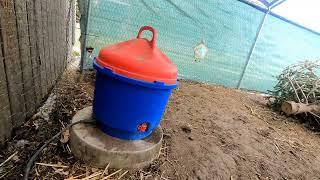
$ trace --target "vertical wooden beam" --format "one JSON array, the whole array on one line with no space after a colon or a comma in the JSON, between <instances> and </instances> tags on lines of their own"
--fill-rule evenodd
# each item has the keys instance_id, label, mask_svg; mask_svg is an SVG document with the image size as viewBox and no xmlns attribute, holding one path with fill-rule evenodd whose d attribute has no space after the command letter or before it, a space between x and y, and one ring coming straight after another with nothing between
<instances>
[{"instance_id":1,"label":"vertical wooden beam","mask_svg":"<svg viewBox=\"0 0 320 180\"><path fill-rule=\"evenodd\" d=\"M35 111L35 95L34 82L32 72L32 67L30 55L30 45L29 38L28 23L27 18L26 1L24 0L15 0L16 19L17 23L18 37L20 56L21 65L22 69L23 89L24 91L23 93L25 97L26 113L26 117L31 117Z\"/></svg>"},{"instance_id":2,"label":"vertical wooden beam","mask_svg":"<svg viewBox=\"0 0 320 180\"><path fill-rule=\"evenodd\" d=\"M52 86L52 77L50 63L50 54L49 40L48 19L49 13L48 15L48 10L47 6L48 2L47 0L39 0L41 1L42 9L41 8L42 14L42 19L43 37L44 53L45 57L43 63L44 61L46 71L46 75L47 87L48 92L49 92Z\"/></svg>"},{"instance_id":3,"label":"vertical wooden beam","mask_svg":"<svg viewBox=\"0 0 320 180\"><path fill-rule=\"evenodd\" d=\"M43 98L46 97L48 91L47 88L47 78L46 65L45 63L46 59L44 43L44 37L45 33L43 30L43 18L42 5L41 1L43 0L34 0L34 9L35 21L36 29L35 27L36 33L36 44L38 52L37 59L39 63L39 67L41 76L41 98L43 102Z\"/></svg>"},{"instance_id":4,"label":"vertical wooden beam","mask_svg":"<svg viewBox=\"0 0 320 180\"><path fill-rule=\"evenodd\" d=\"M60 33L60 0L57 0L55 3L56 7L55 5L55 13L56 11L55 17L56 17L55 21L56 33L57 31L56 40L57 56L56 62L57 64L57 77L60 77L61 73L61 61L62 63L60 56L61 51L60 48L61 48L60 45L61 42L60 41L61 34Z\"/></svg>"},{"instance_id":5,"label":"vertical wooden beam","mask_svg":"<svg viewBox=\"0 0 320 180\"><path fill-rule=\"evenodd\" d=\"M51 2L51 13L52 23L52 27L53 33L52 31L53 45L53 62L55 78L54 79L54 86L56 82L58 77L58 55L57 48L58 50L57 43L57 36L58 38L56 22L57 20L57 14L56 7L58 2L56 1L58 0L50 0Z\"/></svg>"},{"instance_id":6,"label":"vertical wooden beam","mask_svg":"<svg viewBox=\"0 0 320 180\"><path fill-rule=\"evenodd\" d=\"M53 29L52 6L52 0L48 0L47 7L48 15L47 13L48 25L48 30L49 46L49 60L50 68L51 80L51 84L50 88L51 90L53 86L56 78L55 77L54 56L54 51L53 34Z\"/></svg>"},{"instance_id":7,"label":"vertical wooden beam","mask_svg":"<svg viewBox=\"0 0 320 180\"><path fill-rule=\"evenodd\" d=\"M39 57L39 50L37 44L36 45L37 41L36 34L37 36L36 27L36 23L34 12L35 9L34 0L27 0L27 14L29 34L30 48L30 55L32 66L32 72L34 81L35 99L35 106L36 108L40 106L42 101L41 84L40 64L38 57Z\"/></svg>"},{"instance_id":8,"label":"vertical wooden beam","mask_svg":"<svg viewBox=\"0 0 320 180\"><path fill-rule=\"evenodd\" d=\"M76 2L75 0L71 0L72 2L72 19L71 17L72 25L72 37L71 35L72 41L72 47L74 46L75 42L75 34L76 18L76 9L75 2Z\"/></svg>"},{"instance_id":9,"label":"vertical wooden beam","mask_svg":"<svg viewBox=\"0 0 320 180\"><path fill-rule=\"evenodd\" d=\"M4 57L2 53L4 49L3 48L2 43L3 45L2 35L1 30L2 32L2 28L1 19L0 21L0 145L4 145L2 144L10 137L12 128L12 124L10 116L11 114L9 100L9 96L7 86L8 86L6 76L4 62ZM0 11L0 19L4 18L2 17L2 11Z\"/></svg>"},{"instance_id":10,"label":"vertical wooden beam","mask_svg":"<svg viewBox=\"0 0 320 180\"><path fill-rule=\"evenodd\" d=\"M68 27L68 19L69 11L68 6L69 8L69 4L68 2L70 1L63 1L64 5L63 4L64 10L63 8L64 12L64 26L63 24L64 28L64 42L65 40L64 45L64 58L63 67L65 68L67 64L68 56L67 58L68 50L68 39L67 35L69 30Z\"/></svg>"},{"instance_id":11,"label":"vertical wooden beam","mask_svg":"<svg viewBox=\"0 0 320 180\"><path fill-rule=\"evenodd\" d=\"M59 1L58 14L58 18L59 34L59 60L60 76L62 72L63 74L63 68L64 70L63 63L63 45L62 47L63 43L63 16L64 11L61 9L63 9L61 0L57 0Z\"/></svg>"},{"instance_id":12,"label":"vertical wooden beam","mask_svg":"<svg viewBox=\"0 0 320 180\"><path fill-rule=\"evenodd\" d=\"M54 31L54 52L55 50L54 56L55 72L56 81L54 82L57 82L59 75L59 55L58 38L60 35L58 33L58 28L57 24L58 18L58 10L57 12L58 1L56 0L53 3L53 15L54 19L53 23Z\"/></svg>"},{"instance_id":13,"label":"vertical wooden beam","mask_svg":"<svg viewBox=\"0 0 320 180\"><path fill-rule=\"evenodd\" d=\"M16 20L16 16L14 8L14 0L8 0L4 1L0 1L0 8L1 16L0 20L1 24L1 33L3 45L2 48L2 54L4 58L4 63L6 74L6 80L7 78L9 96L11 113L11 118L13 126L16 127L20 125L24 122L25 116L25 98L23 94L23 88L22 69L21 64L19 59L20 57L18 41L17 32Z\"/></svg>"}]
</instances>

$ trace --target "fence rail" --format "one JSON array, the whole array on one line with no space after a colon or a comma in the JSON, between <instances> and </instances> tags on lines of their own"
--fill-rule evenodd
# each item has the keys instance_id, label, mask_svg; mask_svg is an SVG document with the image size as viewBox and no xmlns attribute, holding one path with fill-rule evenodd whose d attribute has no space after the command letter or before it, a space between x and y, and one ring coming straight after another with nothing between
<instances>
[{"instance_id":1,"label":"fence rail","mask_svg":"<svg viewBox=\"0 0 320 180\"><path fill-rule=\"evenodd\" d=\"M21 125L25 120L33 115L37 109L43 102L59 77L66 67L66 62L71 51L72 39L73 22L75 15L75 6L74 0L0 0L0 145L10 137L13 128Z\"/></svg>"}]
</instances>

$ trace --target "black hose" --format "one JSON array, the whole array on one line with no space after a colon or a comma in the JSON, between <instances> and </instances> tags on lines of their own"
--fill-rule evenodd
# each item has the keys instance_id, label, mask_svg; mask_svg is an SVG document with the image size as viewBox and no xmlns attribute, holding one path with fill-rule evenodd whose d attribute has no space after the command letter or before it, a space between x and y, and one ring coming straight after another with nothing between
<instances>
[{"instance_id":1,"label":"black hose","mask_svg":"<svg viewBox=\"0 0 320 180\"><path fill-rule=\"evenodd\" d=\"M33 155L29 160L26 167L24 177L23 179L26 180L28 180L29 175L33 164L37 157L45 147L47 147L52 141L58 137L65 131L74 125L81 123L93 123L96 121L90 120L81 120L70 124L55 135L44 143Z\"/></svg>"}]
</instances>

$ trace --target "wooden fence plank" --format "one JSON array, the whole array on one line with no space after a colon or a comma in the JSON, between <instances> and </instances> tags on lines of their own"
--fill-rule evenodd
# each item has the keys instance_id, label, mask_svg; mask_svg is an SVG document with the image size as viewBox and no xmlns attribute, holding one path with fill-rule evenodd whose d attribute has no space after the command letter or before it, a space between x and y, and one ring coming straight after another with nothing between
<instances>
[{"instance_id":1,"label":"wooden fence plank","mask_svg":"<svg viewBox=\"0 0 320 180\"><path fill-rule=\"evenodd\" d=\"M13 128L21 125L27 117L30 117L48 94L54 84L65 68L69 48L68 43L71 39L65 36L71 36L70 30L67 24L68 18L69 0L0 0L0 144L4 142L10 135Z\"/></svg>"},{"instance_id":2,"label":"wooden fence plank","mask_svg":"<svg viewBox=\"0 0 320 180\"><path fill-rule=\"evenodd\" d=\"M58 62L57 60L58 66L58 72L60 77L61 75L62 69L61 64L62 60L61 59L61 35L62 37L61 30L61 21L60 23L61 19L61 1L59 0L57 2L57 8L56 6L57 12L57 16L56 16L57 18L56 23L57 23L56 25L59 36L58 35L57 40L58 56Z\"/></svg>"},{"instance_id":3,"label":"wooden fence plank","mask_svg":"<svg viewBox=\"0 0 320 180\"><path fill-rule=\"evenodd\" d=\"M42 9L43 25L43 33L44 37L43 39L44 43L44 47L43 45L45 51L44 52L45 57L44 61L46 69L47 84L47 88L48 92L49 92L52 86L52 77L50 63L50 54L49 48L50 50L49 44L48 21L48 15L49 17L47 5L47 0L41 0Z\"/></svg>"},{"instance_id":4,"label":"wooden fence plank","mask_svg":"<svg viewBox=\"0 0 320 180\"><path fill-rule=\"evenodd\" d=\"M54 31L53 32L54 52L54 64L55 70L54 68L55 76L55 83L58 79L59 73L59 62L58 42L58 38L60 35L58 33L58 28L57 24L58 18L57 20L58 12L57 6L59 1L55 0L53 1L52 2L52 7L53 27Z\"/></svg>"},{"instance_id":5,"label":"wooden fence plank","mask_svg":"<svg viewBox=\"0 0 320 180\"><path fill-rule=\"evenodd\" d=\"M63 71L62 72L62 68L61 63L63 62L61 58L61 35L62 37L61 30L61 1L59 0L57 2L57 8L56 6L57 12L57 17L56 21L57 31L59 34L58 38L57 36L57 41L58 55L59 53L58 58L58 71L59 77L60 77Z\"/></svg>"},{"instance_id":6,"label":"wooden fence plank","mask_svg":"<svg viewBox=\"0 0 320 180\"><path fill-rule=\"evenodd\" d=\"M48 0L47 6L48 16L48 31L49 51L49 59L50 69L50 73L52 77L51 79L51 83L50 90L53 86L54 84L56 77L55 79L54 66L54 53L53 34L53 26L52 19L53 21L52 14L52 0Z\"/></svg>"},{"instance_id":7,"label":"wooden fence plank","mask_svg":"<svg viewBox=\"0 0 320 180\"><path fill-rule=\"evenodd\" d=\"M66 26L65 17L65 12L66 14L65 7L65 1L61 0L60 1L61 13L60 17L61 33L61 38L60 36L61 40L61 62L60 62L62 70L63 69L65 69L64 63L66 62L65 55L65 45L66 41L65 34L65 24Z\"/></svg>"},{"instance_id":8,"label":"wooden fence plank","mask_svg":"<svg viewBox=\"0 0 320 180\"><path fill-rule=\"evenodd\" d=\"M19 44L20 58L22 69L23 88L24 92L23 93L25 97L26 113L26 117L30 117L34 114L35 110L35 98L36 100L35 94L34 81L32 71L32 65L30 55L30 49L28 21L27 16L26 1L24 0L15 0L16 21L17 21L18 40Z\"/></svg>"},{"instance_id":9,"label":"wooden fence plank","mask_svg":"<svg viewBox=\"0 0 320 180\"><path fill-rule=\"evenodd\" d=\"M60 34L59 39L59 62L60 70L60 74L62 74L64 70L63 64L64 60L63 55L64 49L63 44L65 41L64 42L63 32L63 28L64 20L63 22L64 18L63 20L64 15L62 0L59 0L59 21L58 19L59 26L59 30Z\"/></svg>"},{"instance_id":10,"label":"wooden fence plank","mask_svg":"<svg viewBox=\"0 0 320 180\"><path fill-rule=\"evenodd\" d=\"M70 38L66 36L70 35L70 24L71 22L69 18L71 17L71 10L69 1L67 1L66 4L66 17L65 19L67 23L66 24L66 28L67 30L65 35L66 37L66 57L64 58L68 59L69 49Z\"/></svg>"},{"instance_id":11,"label":"wooden fence plank","mask_svg":"<svg viewBox=\"0 0 320 180\"><path fill-rule=\"evenodd\" d=\"M53 77L53 82L52 80L53 86L54 86L56 79L56 75L55 70L56 72L55 61L55 38L54 16L54 2L52 2L56 0L49 0L49 11L50 15L49 18L50 18L49 22L50 34L52 35L48 37L51 37L51 61Z\"/></svg>"},{"instance_id":12,"label":"wooden fence plank","mask_svg":"<svg viewBox=\"0 0 320 180\"><path fill-rule=\"evenodd\" d=\"M46 66L45 64L46 58L44 46L44 40L43 21L43 15L41 1L43 0L34 0L34 9L35 21L36 29L35 27L36 33L36 46L38 50L38 53L37 58L39 62L40 68L39 67L41 78L41 96L42 100L45 96L46 97L48 91L47 88L47 77Z\"/></svg>"},{"instance_id":13,"label":"wooden fence plank","mask_svg":"<svg viewBox=\"0 0 320 180\"><path fill-rule=\"evenodd\" d=\"M11 115L9 101L9 97L8 93L6 77L4 63L4 58L2 52L3 49L2 44L3 44L1 34L0 32L0 145L4 145L2 144L10 137L12 128L11 118L10 117ZM2 25L0 20L0 31L2 26ZM0 18L2 18L1 13L0 11Z\"/></svg>"},{"instance_id":14,"label":"wooden fence plank","mask_svg":"<svg viewBox=\"0 0 320 180\"><path fill-rule=\"evenodd\" d=\"M64 69L66 67L67 57L67 53L68 49L67 45L68 39L66 37L66 33L68 29L66 28L68 28L67 23L68 9L68 5L67 1L62 1L63 3L63 8L64 14L63 21L64 25L63 23L64 30L63 33L64 40L63 45L64 49L63 53L64 53L63 57L64 61L63 60L63 65Z\"/></svg>"},{"instance_id":15,"label":"wooden fence plank","mask_svg":"<svg viewBox=\"0 0 320 180\"><path fill-rule=\"evenodd\" d=\"M55 79L54 83L56 82L58 73L57 72L58 69L57 64L57 42L55 41L57 41L56 37L57 39L56 28L56 13L55 8L57 1L55 0L50 0L51 2L51 12L52 24L53 34L52 32L53 42L53 61L54 69Z\"/></svg>"},{"instance_id":16,"label":"wooden fence plank","mask_svg":"<svg viewBox=\"0 0 320 180\"><path fill-rule=\"evenodd\" d=\"M33 0L27 0L27 11L28 27L29 31L30 53L30 57L32 65L32 73L34 81L35 99L35 108L39 107L42 101L41 88L41 82L40 65L38 57L39 51L39 50L36 44L36 29L34 12L35 8Z\"/></svg>"},{"instance_id":17,"label":"wooden fence plank","mask_svg":"<svg viewBox=\"0 0 320 180\"><path fill-rule=\"evenodd\" d=\"M19 47L18 42L16 22L16 15L14 9L14 0L8 0L6 1L0 1L0 5L1 19L0 17L1 25L1 32L3 44L2 50L3 50L4 63L6 74L6 80L7 78L9 96L11 113L11 120L14 127L21 125L24 121L25 117L25 101L23 93L23 87L22 70L19 58L20 58Z\"/></svg>"}]
</instances>

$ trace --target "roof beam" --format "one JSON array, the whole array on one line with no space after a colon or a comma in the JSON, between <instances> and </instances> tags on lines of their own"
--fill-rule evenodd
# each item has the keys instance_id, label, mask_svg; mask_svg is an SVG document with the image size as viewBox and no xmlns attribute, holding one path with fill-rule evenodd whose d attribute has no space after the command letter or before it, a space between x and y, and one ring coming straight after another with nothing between
<instances>
[{"instance_id":1,"label":"roof beam","mask_svg":"<svg viewBox=\"0 0 320 180\"><path fill-rule=\"evenodd\" d=\"M267 7L269 7L269 3L265 0L257 0L266 6ZM274 0L277 1L279 0Z\"/></svg>"},{"instance_id":2,"label":"roof beam","mask_svg":"<svg viewBox=\"0 0 320 180\"><path fill-rule=\"evenodd\" d=\"M278 2L280 0L274 0L268 4L270 5L268 6L271 6Z\"/></svg>"},{"instance_id":3,"label":"roof beam","mask_svg":"<svg viewBox=\"0 0 320 180\"><path fill-rule=\"evenodd\" d=\"M272 9L278 6L287 0L275 0L275 1L273 1L270 3L270 9ZM275 2L276 1L276 2ZM273 3L274 2L274 3Z\"/></svg>"}]
</instances>

